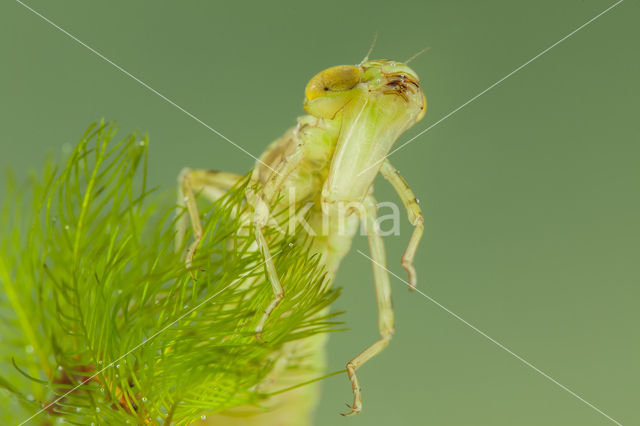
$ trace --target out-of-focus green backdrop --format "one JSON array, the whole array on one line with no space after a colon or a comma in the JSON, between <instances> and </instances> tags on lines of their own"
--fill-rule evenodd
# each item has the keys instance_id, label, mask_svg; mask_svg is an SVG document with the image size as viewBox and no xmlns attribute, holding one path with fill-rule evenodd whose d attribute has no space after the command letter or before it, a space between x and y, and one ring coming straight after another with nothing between
<instances>
[{"instance_id":1,"label":"out-of-focus green backdrop","mask_svg":"<svg viewBox=\"0 0 640 426\"><path fill-rule=\"evenodd\" d=\"M640 424L639 256L640 252L640 130L638 126L640 58L638 51L640 7L627 0L424 134L391 158L421 199L428 229L416 259L422 291L623 425ZM423 81L429 104L426 118L403 137L403 141L432 124L614 3L610 1L436 1L196 2L116 1L104 2L28 0L28 5L256 156L302 114L303 89L310 76L331 65L359 63L376 32L380 35L372 57L404 60L426 46L432 49L411 63ZM123 133L138 129L150 132L150 179L168 189L181 168L188 165L244 173L254 165L251 158L15 1L0 2L0 165L23 169L40 166L47 152L57 153L76 141L89 122L103 117L119 121ZM352 396L349 382L342 374L326 381L317 417L317 425L605 425L614 423L424 297L392 278L397 331L389 348L361 369L365 412L351 419L338 416ZM329 347L331 370L336 370L377 336L375 302L370 263L354 249L368 250L360 237L337 277L345 292L334 308L342 310L350 331L333 335ZM403 217L401 236L386 238L390 270L405 278L399 259L412 229ZM382 179L375 186L378 200L399 200Z\"/></svg>"}]
</instances>

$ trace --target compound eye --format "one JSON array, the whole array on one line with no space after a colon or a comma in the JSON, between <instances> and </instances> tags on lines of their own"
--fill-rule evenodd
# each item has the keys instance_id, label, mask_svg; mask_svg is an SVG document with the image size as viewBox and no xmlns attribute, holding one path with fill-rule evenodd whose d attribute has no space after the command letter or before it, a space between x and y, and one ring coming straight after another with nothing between
<instances>
[{"instance_id":1,"label":"compound eye","mask_svg":"<svg viewBox=\"0 0 640 426\"><path fill-rule=\"evenodd\" d=\"M310 101L316 98L329 95L333 92L341 92L349 90L356 86L360 81L360 68L353 66L343 65L345 66L337 66L324 70L313 77L306 86L305 93L306 98Z\"/></svg>"}]
</instances>

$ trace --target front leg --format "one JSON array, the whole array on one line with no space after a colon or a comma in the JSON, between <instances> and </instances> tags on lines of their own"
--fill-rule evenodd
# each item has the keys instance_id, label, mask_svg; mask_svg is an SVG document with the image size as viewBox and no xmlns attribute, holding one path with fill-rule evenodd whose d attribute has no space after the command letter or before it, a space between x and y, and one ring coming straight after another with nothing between
<instances>
[{"instance_id":1,"label":"front leg","mask_svg":"<svg viewBox=\"0 0 640 426\"><path fill-rule=\"evenodd\" d=\"M394 316L391 297L391 291L388 273L386 269L386 259L384 243L378 229L376 219L376 202L373 196L368 196L364 203L364 213L362 219L365 225L371 255L378 308L378 326L381 337L352 360L348 362L346 367L348 375L351 381L354 399L349 413L342 415L347 416L358 414L362 408L362 399L360 383L356 374L357 369L374 356L381 352L389 343L394 332Z\"/></svg>"},{"instance_id":2,"label":"front leg","mask_svg":"<svg viewBox=\"0 0 640 426\"><path fill-rule=\"evenodd\" d=\"M393 167L386 158L383 163L380 171L384 178L390 182L401 199L407 211L409 221L415 227L407 247L402 257L401 262L408 274L409 278L409 288L414 291L417 281L417 275L413 262L416 251L424 230L424 218L417 199L405 179L400 175L398 170Z\"/></svg>"}]
</instances>

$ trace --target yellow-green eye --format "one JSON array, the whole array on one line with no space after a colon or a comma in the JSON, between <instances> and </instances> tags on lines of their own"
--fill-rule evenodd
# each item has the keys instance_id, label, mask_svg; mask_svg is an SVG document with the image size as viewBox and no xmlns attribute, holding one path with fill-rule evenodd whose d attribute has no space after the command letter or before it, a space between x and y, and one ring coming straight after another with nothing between
<instances>
[{"instance_id":1,"label":"yellow-green eye","mask_svg":"<svg viewBox=\"0 0 640 426\"><path fill-rule=\"evenodd\" d=\"M336 66L325 70L315 75L306 86L305 93L306 98L310 101L321 96L325 96L330 92L339 92L351 89L357 85L360 81L360 68L353 66L344 65L342 66Z\"/></svg>"}]
</instances>

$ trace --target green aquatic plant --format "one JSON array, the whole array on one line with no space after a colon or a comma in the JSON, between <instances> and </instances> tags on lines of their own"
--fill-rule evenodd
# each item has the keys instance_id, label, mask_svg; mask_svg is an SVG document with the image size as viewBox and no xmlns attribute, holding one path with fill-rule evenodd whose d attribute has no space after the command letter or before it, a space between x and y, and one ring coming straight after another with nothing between
<instances>
[{"instance_id":1,"label":"green aquatic plant","mask_svg":"<svg viewBox=\"0 0 640 426\"><path fill-rule=\"evenodd\" d=\"M39 174L33 172L25 185L9 173L0 218L0 338L0 423L48 424L56 420L74 424L183 424L240 406L258 405L268 397L258 386L272 369L284 344L337 329L334 317L326 309L339 293L328 286L318 257L310 255L309 247L290 235L267 232L272 255L288 295L269 318L261 340L255 338L254 330L272 296L262 256L253 245L253 235L243 229L244 196L247 178L214 203L200 208L205 236L189 271L174 244L176 218L186 213L170 199L148 187L147 172L148 137L132 134L117 142L114 123L94 123L85 133L62 167L50 160Z\"/></svg>"}]
</instances>

